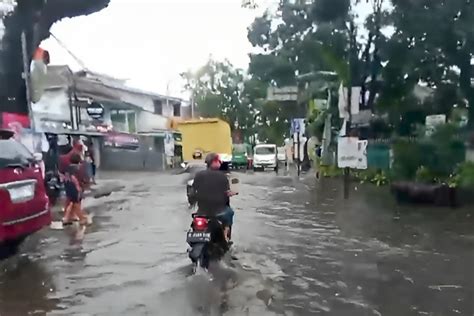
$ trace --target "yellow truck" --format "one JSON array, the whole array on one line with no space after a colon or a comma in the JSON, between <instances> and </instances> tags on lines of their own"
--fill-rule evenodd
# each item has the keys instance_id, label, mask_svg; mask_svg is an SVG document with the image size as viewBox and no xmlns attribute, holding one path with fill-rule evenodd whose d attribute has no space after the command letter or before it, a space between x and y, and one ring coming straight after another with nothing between
<instances>
[{"instance_id":1,"label":"yellow truck","mask_svg":"<svg viewBox=\"0 0 474 316\"><path fill-rule=\"evenodd\" d=\"M207 118L205 119L196 119L183 121L178 123L178 129L182 136L182 148L183 158L184 162L193 160L193 153L197 151L201 151L203 155L203 158L209 153L213 152L219 154L222 161L230 167L232 159L232 143L231 130L228 123L218 118Z\"/></svg>"}]
</instances>

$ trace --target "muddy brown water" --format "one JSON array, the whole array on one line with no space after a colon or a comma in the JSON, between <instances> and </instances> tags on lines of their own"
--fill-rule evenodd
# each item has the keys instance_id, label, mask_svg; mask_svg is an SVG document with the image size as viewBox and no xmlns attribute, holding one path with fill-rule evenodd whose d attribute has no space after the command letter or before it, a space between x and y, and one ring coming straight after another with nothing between
<instances>
[{"instance_id":1,"label":"muddy brown water","mask_svg":"<svg viewBox=\"0 0 474 316\"><path fill-rule=\"evenodd\" d=\"M124 189L107 197L87 200L87 209L95 214L94 223L82 236L73 228L61 231L45 230L30 239L19 256L1 263L0 282L0 315L197 315L466 315L473 316L474 256L474 220L467 209L455 210L397 206L386 191L372 187L355 186L348 201L341 199L341 182L330 180L317 182L309 177L300 181L295 177L270 173L240 174L240 195L232 200L236 213L234 236L238 261L226 260L212 269L212 281L207 274L190 275L191 269L186 253L185 232L191 221L185 199L184 175L137 173L107 173L106 177L124 185Z\"/></svg>"}]
</instances>

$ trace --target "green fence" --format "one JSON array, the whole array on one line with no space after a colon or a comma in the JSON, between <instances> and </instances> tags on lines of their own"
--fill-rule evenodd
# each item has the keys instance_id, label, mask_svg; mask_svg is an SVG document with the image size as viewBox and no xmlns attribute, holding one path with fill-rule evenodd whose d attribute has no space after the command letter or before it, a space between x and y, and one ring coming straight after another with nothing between
<instances>
[{"instance_id":1,"label":"green fence","mask_svg":"<svg viewBox=\"0 0 474 316\"><path fill-rule=\"evenodd\" d=\"M368 144L367 151L367 162L369 168L373 169L390 170L390 144Z\"/></svg>"}]
</instances>

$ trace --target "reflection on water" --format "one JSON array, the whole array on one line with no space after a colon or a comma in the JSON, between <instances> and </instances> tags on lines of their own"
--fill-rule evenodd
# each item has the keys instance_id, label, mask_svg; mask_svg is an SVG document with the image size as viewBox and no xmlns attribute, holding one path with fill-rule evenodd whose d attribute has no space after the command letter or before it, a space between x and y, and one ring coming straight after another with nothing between
<instances>
[{"instance_id":1,"label":"reflection on water","mask_svg":"<svg viewBox=\"0 0 474 316\"><path fill-rule=\"evenodd\" d=\"M190 222L190 211L187 207L183 176L144 174L120 193L95 201L92 206L97 210L94 224L84 232L71 230L45 232L43 242L37 252L42 253L35 260L32 253L15 264L6 265L0 276L0 315L16 316L31 313L111 315L167 315L171 316L204 315L348 315L352 316L363 315L473 315L474 218L468 210L423 209L397 206L387 191L372 187L358 187L347 201L341 198L342 181L299 179L290 176L259 173L239 176L241 183L239 196L231 201L236 213L234 232L236 261L227 260L211 268L212 279L209 275L190 276L192 268L186 254L185 234Z\"/></svg>"},{"instance_id":2,"label":"reflection on water","mask_svg":"<svg viewBox=\"0 0 474 316\"><path fill-rule=\"evenodd\" d=\"M50 297L55 293L55 287L49 271L45 268L41 262L31 260L26 256L20 256L0 263L1 270L0 275L0 315L4 316L14 316L36 314L43 315L57 308L58 301Z\"/></svg>"},{"instance_id":3,"label":"reflection on water","mask_svg":"<svg viewBox=\"0 0 474 316\"><path fill-rule=\"evenodd\" d=\"M284 304L300 315L322 314L336 315L473 315L472 299L474 281L472 277L474 260L473 250L474 225L467 209L460 210L402 207L397 206L387 191L373 187L358 187L347 202L341 196L341 182L326 179L318 183L294 183L295 187L299 187L291 197L281 194L289 190L282 186L278 188L272 197L277 205L293 201L291 212L274 206L263 210L264 214L271 215L266 224L274 229L270 236L280 230L280 244L273 246L270 254L283 269L286 276L282 282L287 293L298 293L284 298ZM312 189L306 190L300 188L309 184ZM437 287L432 284L442 284L446 287ZM299 206L304 200L309 203Z\"/></svg>"}]
</instances>

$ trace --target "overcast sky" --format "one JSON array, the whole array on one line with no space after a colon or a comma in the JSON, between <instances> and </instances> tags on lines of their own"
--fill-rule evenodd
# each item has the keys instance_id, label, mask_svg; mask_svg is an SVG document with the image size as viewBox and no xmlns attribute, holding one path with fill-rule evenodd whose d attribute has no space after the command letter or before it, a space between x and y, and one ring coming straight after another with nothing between
<instances>
[{"instance_id":1,"label":"overcast sky","mask_svg":"<svg viewBox=\"0 0 474 316\"><path fill-rule=\"evenodd\" d=\"M251 47L247 39L247 28L260 12L241 8L241 0L111 0L110 6L101 12L88 16L64 20L53 26L52 33L62 41L68 49L80 58L89 69L117 77L130 79L130 85L161 93L166 93L167 82L170 82L170 94L181 94L180 73L191 68L195 69L205 63L211 54L217 59L227 58L238 67L246 68ZM50 50L52 64L68 64L74 71L81 68L75 60L53 39L47 39L41 47Z\"/></svg>"},{"instance_id":2,"label":"overcast sky","mask_svg":"<svg viewBox=\"0 0 474 316\"><path fill-rule=\"evenodd\" d=\"M227 58L237 67L246 68L248 64L248 57L251 47L247 39L247 29L257 15L261 15L264 9L275 4L279 0L256 0L261 4L258 10L241 9L242 0L111 0L110 7L92 15L64 20L54 25L51 31L57 37L91 70L130 80L130 85L147 90L165 94L168 82L170 95L182 96L182 83L178 74L189 69L195 69L204 64L211 54L215 58L220 60ZM47 39L41 47L50 50L52 64L67 64L74 70L78 70L82 67L53 39Z\"/></svg>"}]
</instances>

